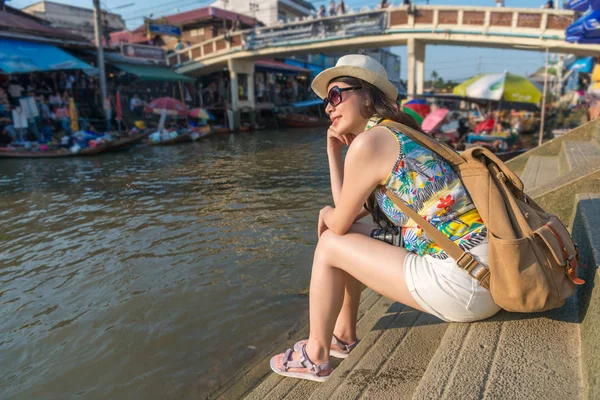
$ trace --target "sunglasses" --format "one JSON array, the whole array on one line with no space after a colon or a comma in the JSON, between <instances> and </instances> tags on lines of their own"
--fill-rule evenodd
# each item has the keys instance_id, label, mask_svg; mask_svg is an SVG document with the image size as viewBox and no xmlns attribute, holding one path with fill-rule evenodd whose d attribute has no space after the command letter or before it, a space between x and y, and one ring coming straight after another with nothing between
<instances>
[{"instance_id":1,"label":"sunglasses","mask_svg":"<svg viewBox=\"0 0 600 400\"><path fill-rule=\"evenodd\" d=\"M342 96L342 92L361 89L361 87L354 87L340 88L337 86L333 86L330 90L326 98L322 100L325 108L330 104L335 107L339 105L343 101Z\"/></svg>"}]
</instances>

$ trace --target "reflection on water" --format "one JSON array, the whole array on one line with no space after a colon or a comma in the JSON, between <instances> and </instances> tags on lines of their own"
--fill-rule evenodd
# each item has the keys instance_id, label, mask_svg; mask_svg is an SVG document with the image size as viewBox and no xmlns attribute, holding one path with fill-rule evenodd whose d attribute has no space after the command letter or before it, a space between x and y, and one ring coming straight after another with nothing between
<instances>
[{"instance_id":1,"label":"reflection on water","mask_svg":"<svg viewBox=\"0 0 600 400\"><path fill-rule=\"evenodd\" d=\"M330 202L324 133L320 131L268 132L212 137L198 143L162 148L148 147L125 153L86 158L46 160L0 160L0 320L0 398L59 399L76 396L87 398L197 398L207 393L283 332L307 307L307 297L296 295L308 285L319 209Z\"/></svg>"}]
</instances>

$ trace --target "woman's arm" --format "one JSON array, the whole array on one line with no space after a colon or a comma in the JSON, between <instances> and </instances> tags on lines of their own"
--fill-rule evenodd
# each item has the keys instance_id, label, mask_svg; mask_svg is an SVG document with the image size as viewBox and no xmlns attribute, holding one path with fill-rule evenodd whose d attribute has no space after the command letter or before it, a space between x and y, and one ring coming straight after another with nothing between
<instances>
[{"instance_id":1,"label":"woman's arm","mask_svg":"<svg viewBox=\"0 0 600 400\"><path fill-rule=\"evenodd\" d=\"M360 214L364 204L370 194L379 183L387 176L397 160L398 150L396 138L384 128L375 128L365 134L361 135L355 139L353 145L349 148L344 165L342 188L335 208L327 207L321 211L324 224L335 233L340 235L345 234Z\"/></svg>"}]
</instances>

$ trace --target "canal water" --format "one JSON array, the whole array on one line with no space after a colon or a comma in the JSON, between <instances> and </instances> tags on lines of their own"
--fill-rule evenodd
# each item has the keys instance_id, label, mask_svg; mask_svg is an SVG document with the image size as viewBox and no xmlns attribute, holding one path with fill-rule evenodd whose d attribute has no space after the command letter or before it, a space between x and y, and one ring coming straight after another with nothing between
<instances>
[{"instance_id":1,"label":"canal water","mask_svg":"<svg viewBox=\"0 0 600 400\"><path fill-rule=\"evenodd\" d=\"M0 399L108 398L113 399L201 399L276 339L300 317L307 315L308 299L302 292L308 287L319 209L331 203L324 129L312 131L270 131L210 137L199 142L169 147L146 147L127 152L87 158L44 160L0 160Z\"/></svg>"}]
</instances>

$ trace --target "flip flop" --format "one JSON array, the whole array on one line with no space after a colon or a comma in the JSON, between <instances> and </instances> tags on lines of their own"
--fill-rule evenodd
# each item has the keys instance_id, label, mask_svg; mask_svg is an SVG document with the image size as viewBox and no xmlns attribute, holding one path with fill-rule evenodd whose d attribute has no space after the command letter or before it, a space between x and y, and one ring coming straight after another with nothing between
<instances>
[{"instance_id":1,"label":"flip flop","mask_svg":"<svg viewBox=\"0 0 600 400\"><path fill-rule=\"evenodd\" d=\"M337 358L344 359L348 357L350 352L358 345L359 341L358 340L350 344L344 342L340 340L333 334L332 341L332 345L337 345L342 350L336 350L330 347L330 356ZM299 352L303 346L307 343L308 339L294 343L294 350Z\"/></svg>"},{"instance_id":2,"label":"flip flop","mask_svg":"<svg viewBox=\"0 0 600 400\"><path fill-rule=\"evenodd\" d=\"M281 376L307 380L319 382L323 382L327 381L333 372L333 370L329 362L319 365L314 364L307 355L305 348L307 346L302 346L301 351L302 355L300 359L296 360L292 360L292 354L294 350L290 348L284 353L282 368L278 368L275 359L275 355L270 361L270 366L273 371ZM308 369L308 372L287 372L291 368L304 368ZM317 375L322 371L325 371L331 369L331 372L327 375L321 376Z\"/></svg>"}]
</instances>

